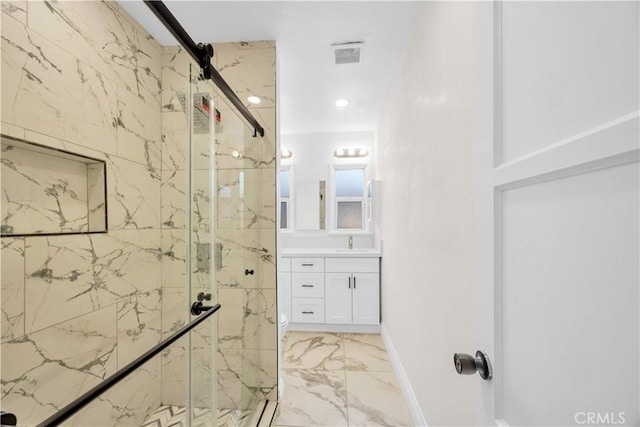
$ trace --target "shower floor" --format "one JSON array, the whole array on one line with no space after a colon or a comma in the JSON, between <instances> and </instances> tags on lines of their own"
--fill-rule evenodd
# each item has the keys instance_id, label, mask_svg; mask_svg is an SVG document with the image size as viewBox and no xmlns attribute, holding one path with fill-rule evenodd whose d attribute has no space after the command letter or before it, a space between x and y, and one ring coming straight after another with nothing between
<instances>
[{"instance_id":1,"label":"shower floor","mask_svg":"<svg viewBox=\"0 0 640 427\"><path fill-rule=\"evenodd\" d=\"M185 407L171 406L161 406L154 414L144 421L141 427L211 427L210 422L210 409L194 409L194 416L192 426L187 426ZM236 409L218 409L217 414L217 427L239 427L246 426L254 411L248 410L243 411Z\"/></svg>"}]
</instances>

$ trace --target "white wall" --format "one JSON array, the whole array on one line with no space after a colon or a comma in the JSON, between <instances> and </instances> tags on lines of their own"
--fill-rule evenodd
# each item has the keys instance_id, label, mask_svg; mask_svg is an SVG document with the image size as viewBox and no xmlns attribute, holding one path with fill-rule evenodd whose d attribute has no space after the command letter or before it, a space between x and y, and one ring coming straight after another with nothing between
<instances>
[{"instance_id":1,"label":"white wall","mask_svg":"<svg viewBox=\"0 0 640 427\"><path fill-rule=\"evenodd\" d=\"M372 235L356 235L359 233L345 233L338 235L331 233L330 208L331 199L327 199L326 222L326 230L318 230L318 204L311 206L312 203L317 203L315 198L320 180L325 180L327 187L327 195L329 195L331 164L368 164L368 176L364 179L375 178L375 132L349 132L342 133L285 134L281 135L281 147L293 151L293 158L280 161L282 166L292 165L293 171L293 178L294 182L292 190L295 199L301 199L303 191L314 191L313 197L301 206L294 201L293 220L294 232L282 232L280 237L282 249L291 248L322 247L320 248L346 247L349 234L354 234L354 247L372 247L374 240ZM332 155L336 149L346 147L363 147L368 149L370 154L364 158L350 158L340 159L336 158Z\"/></svg>"},{"instance_id":2,"label":"white wall","mask_svg":"<svg viewBox=\"0 0 640 427\"><path fill-rule=\"evenodd\" d=\"M415 27L411 45L387 105L378 134L378 176L382 181L383 202L381 228L381 238L384 243L384 255L382 261L382 310L383 324L406 372L428 425L472 425L472 385L476 378L457 376L452 360L454 352L474 352L472 330L473 309L472 172L473 105L474 90L473 7L471 3L428 2L424 4Z\"/></svg>"}]
</instances>

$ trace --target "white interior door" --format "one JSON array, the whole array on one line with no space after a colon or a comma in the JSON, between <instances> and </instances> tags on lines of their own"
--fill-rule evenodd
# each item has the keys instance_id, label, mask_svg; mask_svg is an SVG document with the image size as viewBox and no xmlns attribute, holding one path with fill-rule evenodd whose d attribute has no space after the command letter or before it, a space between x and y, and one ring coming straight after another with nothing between
<instances>
[{"instance_id":1,"label":"white interior door","mask_svg":"<svg viewBox=\"0 0 640 427\"><path fill-rule=\"evenodd\" d=\"M478 84L476 160L476 303L477 349L486 351L493 363L494 378L488 381L476 378L475 421L478 425L546 426L569 425L639 425L639 411L639 204L639 2L515 2L476 4Z\"/></svg>"}]
</instances>

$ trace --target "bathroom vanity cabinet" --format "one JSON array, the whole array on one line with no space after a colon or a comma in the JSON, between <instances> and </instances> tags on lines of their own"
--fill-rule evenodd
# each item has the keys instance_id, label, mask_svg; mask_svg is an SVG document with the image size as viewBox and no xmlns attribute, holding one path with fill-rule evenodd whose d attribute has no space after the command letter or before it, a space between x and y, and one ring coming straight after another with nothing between
<instances>
[{"instance_id":1,"label":"bathroom vanity cabinet","mask_svg":"<svg viewBox=\"0 0 640 427\"><path fill-rule=\"evenodd\" d=\"M373 251L318 251L314 253L310 250L296 252L287 250L280 260L278 289L280 309L290 320L290 329L309 330L345 331L363 332L370 331L380 326L380 253Z\"/></svg>"}]
</instances>

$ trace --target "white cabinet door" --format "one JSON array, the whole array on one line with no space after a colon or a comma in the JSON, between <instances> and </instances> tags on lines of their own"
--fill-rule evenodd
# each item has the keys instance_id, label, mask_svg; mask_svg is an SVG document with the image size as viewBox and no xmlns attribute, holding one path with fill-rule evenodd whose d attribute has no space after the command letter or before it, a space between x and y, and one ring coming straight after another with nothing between
<instances>
[{"instance_id":1,"label":"white cabinet door","mask_svg":"<svg viewBox=\"0 0 640 427\"><path fill-rule=\"evenodd\" d=\"M352 303L351 274L347 273L327 273L325 277L325 322L335 324L352 324Z\"/></svg>"},{"instance_id":2,"label":"white cabinet door","mask_svg":"<svg viewBox=\"0 0 640 427\"><path fill-rule=\"evenodd\" d=\"M379 275L372 273L359 273L354 275L352 282L353 304L353 324L380 324L380 319L379 310L380 304L379 297L380 293L379 286Z\"/></svg>"}]
</instances>

